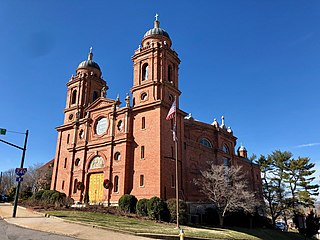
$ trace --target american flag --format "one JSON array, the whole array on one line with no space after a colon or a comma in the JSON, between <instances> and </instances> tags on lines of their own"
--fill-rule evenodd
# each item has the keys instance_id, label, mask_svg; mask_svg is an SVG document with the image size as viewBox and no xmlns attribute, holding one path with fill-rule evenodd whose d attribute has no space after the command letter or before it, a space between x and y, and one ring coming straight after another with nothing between
<instances>
[{"instance_id":1,"label":"american flag","mask_svg":"<svg viewBox=\"0 0 320 240\"><path fill-rule=\"evenodd\" d=\"M167 115L166 120L170 120L174 118L176 111L176 101L174 101Z\"/></svg>"}]
</instances>

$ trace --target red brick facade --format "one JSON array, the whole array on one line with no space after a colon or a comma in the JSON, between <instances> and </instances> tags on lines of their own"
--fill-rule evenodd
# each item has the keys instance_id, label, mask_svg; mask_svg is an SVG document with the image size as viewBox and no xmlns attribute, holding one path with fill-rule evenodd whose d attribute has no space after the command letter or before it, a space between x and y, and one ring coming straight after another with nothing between
<instances>
[{"instance_id":1,"label":"red brick facade","mask_svg":"<svg viewBox=\"0 0 320 240\"><path fill-rule=\"evenodd\" d=\"M248 173L248 179L253 190L260 190L261 182L259 168L247 159L246 151L243 147L235 154L236 138L230 129L225 128L224 121L220 125L216 122L208 124L197 121L179 109L179 98L181 93L178 87L178 71L180 61L177 54L171 47L170 35L158 26L160 22L156 19L154 28L145 33L141 44L132 57L134 74L132 90L132 103L128 95L122 105L119 98L115 100L106 98L105 94L108 89L106 83L101 77L100 67L93 60L93 55L90 50L88 60L81 62L76 71L76 76L72 76L67 85L67 96L64 123L57 128L58 136L51 188L64 192L77 201L83 201L87 193L91 202L116 203L123 194L134 194L138 199L156 196L166 199L175 197L175 147L172 134L173 121L167 121L166 116L176 96L177 116L178 164L180 198L189 201L197 201L201 197L195 189L193 179L199 176L199 170L207 168L207 161L212 161L217 164L242 165L244 171ZM100 188L104 179L112 182L112 186L108 188ZM77 187L81 181L82 187Z\"/></svg>"}]
</instances>

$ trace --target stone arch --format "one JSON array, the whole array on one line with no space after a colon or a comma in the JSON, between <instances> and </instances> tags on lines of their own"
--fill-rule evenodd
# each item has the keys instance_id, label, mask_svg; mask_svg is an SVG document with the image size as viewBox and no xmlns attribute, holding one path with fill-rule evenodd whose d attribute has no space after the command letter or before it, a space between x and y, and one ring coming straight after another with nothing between
<instances>
[{"instance_id":1,"label":"stone arch","mask_svg":"<svg viewBox=\"0 0 320 240\"><path fill-rule=\"evenodd\" d=\"M99 169L103 169L107 167L107 158L103 153L99 152L98 153L94 153L90 155L87 159L87 161L85 167L86 172L90 171L90 170ZM92 168L90 169L90 165L92 162L96 157L101 157L103 161L103 167L99 168Z\"/></svg>"}]
</instances>

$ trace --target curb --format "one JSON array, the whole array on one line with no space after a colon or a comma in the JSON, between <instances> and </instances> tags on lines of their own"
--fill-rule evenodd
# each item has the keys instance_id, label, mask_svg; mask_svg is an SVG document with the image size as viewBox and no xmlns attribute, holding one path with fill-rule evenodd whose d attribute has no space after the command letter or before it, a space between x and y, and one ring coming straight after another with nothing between
<instances>
[{"instance_id":1,"label":"curb","mask_svg":"<svg viewBox=\"0 0 320 240\"><path fill-rule=\"evenodd\" d=\"M101 226L93 224L80 222L71 220L69 220L54 216L47 213L45 213L39 212L31 208L21 207L23 206L18 206L18 208L26 210L35 214L40 215L47 218L58 219L64 222L66 222L81 225L99 229L113 231L113 232L127 234L135 236L145 237L157 239L172 240L180 239L179 238L178 234L176 235L152 234L154 233L136 233L124 230L112 228L110 227ZM207 238L202 238L185 236L184 239L187 240L215 240L217 239ZM66 236L73 237L75 237L71 235L65 234Z\"/></svg>"}]
</instances>

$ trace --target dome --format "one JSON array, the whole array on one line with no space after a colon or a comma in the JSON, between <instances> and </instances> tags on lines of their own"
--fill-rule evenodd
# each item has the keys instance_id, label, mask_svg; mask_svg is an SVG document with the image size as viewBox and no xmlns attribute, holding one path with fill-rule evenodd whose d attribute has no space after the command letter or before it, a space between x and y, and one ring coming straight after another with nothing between
<instances>
[{"instance_id":1,"label":"dome","mask_svg":"<svg viewBox=\"0 0 320 240\"><path fill-rule=\"evenodd\" d=\"M90 67L91 68L95 68L99 70L100 72L101 70L98 64L92 60L93 58L92 48L90 48L90 51L88 55L88 59L81 62L78 66L78 68L86 68Z\"/></svg>"},{"instance_id":2,"label":"dome","mask_svg":"<svg viewBox=\"0 0 320 240\"><path fill-rule=\"evenodd\" d=\"M245 147L242 145L239 147L239 151L247 151Z\"/></svg>"},{"instance_id":3,"label":"dome","mask_svg":"<svg viewBox=\"0 0 320 240\"><path fill-rule=\"evenodd\" d=\"M155 28L157 27L153 28L147 31L144 35L144 37L150 36L153 35L161 35L166 37L170 39L169 35L165 30L161 28Z\"/></svg>"},{"instance_id":4,"label":"dome","mask_svg":"<svg viewBox=\"0 0 320 240\"><path fill-rule=\"evenodd\" d=\"M159 35L164 36L170 39L169 34L163 29L159 27L160 23L158 20L158 14L156 14L156 20L154 22L154 28L153 28L149 30L144 34L144 38L150 36L155 35Z\"/></svg>"},{"instance_id":5,"label":"dome","mask_svg":"<svg viewBox=\"0 0 320 240\"><path fill-rule=\"evenodd\" d=\"M81 62L78 66L78 68L85 68L90 67L98 69L100 72L100 68L98 64L92 60L85 60Z\"/></svg>"}]
</instances>

